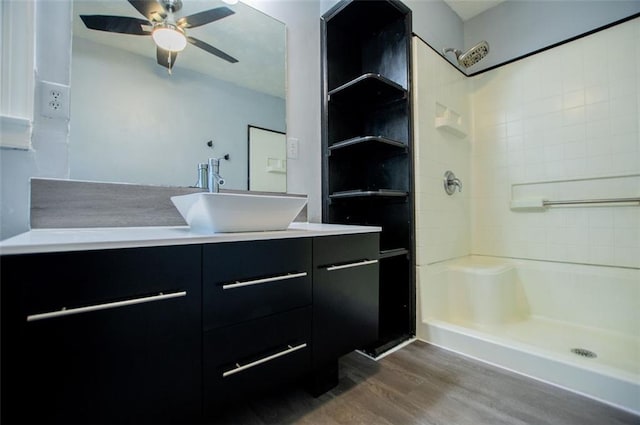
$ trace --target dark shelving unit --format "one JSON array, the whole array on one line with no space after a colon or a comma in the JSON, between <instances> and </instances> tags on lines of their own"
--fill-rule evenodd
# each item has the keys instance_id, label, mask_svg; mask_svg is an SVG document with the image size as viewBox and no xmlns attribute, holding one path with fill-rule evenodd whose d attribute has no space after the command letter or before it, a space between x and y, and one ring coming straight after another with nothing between
<instances>
[{"instance_id":1,"label":"dark shelving unit","mask_svg":"<svg viewBox=\"0 0 640 425\"><path fill-rule=\"evenodd\" d=\"M391 0L370 1L362 0L343 0L322 16L322 60L323 82L322 138L323 160L323 222L332 223L381 226L380 248L379 339L362 350L375 357L415 335L415 241L410 69L411 65L411 11L399 1Z\"/></svg>"}]
</instances>

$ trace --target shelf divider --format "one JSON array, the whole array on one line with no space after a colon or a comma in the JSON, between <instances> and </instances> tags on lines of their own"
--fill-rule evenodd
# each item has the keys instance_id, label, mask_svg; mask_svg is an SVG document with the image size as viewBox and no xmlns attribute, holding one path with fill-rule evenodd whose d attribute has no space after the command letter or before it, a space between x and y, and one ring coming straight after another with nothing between
<instances>
[{"instance_id":1,"label":"shelf divider","mask_svg":"<svg viewBox=\"0 0 640 425\"><path fill-rule=\"evenodd\" d=\"M387 189L369 190L356 190L352 190L335 192L330 195L329 194L329 198L334 199L357 198L374 197L408 197L408 192L404 191Z\"/></svg>"},{"instance_id":2,"label":"shelf divider","mask_svg":"<svg viewBox=\"0 0 640 425\"><path fill-rule=\"evenodd\" d=\"M389 258L406 255L409 255L409 250L406 248L396 248L394 249L381 250L379 256L380 260L384 259Z\"/></svg>"},{"instance_id":3,"label":"shelf divider","mask_svg":"<svg viewBox=\"0 0 640 425\"><path fill-rule=\"evenodd\" d=\"M379 74L373 73L366 73L328 92L328 102L335 102L348 101L362 103L376 103L380 104L405 99L407 98L407 90L400 85Z\"/></svg>"},{"instance_id":4,"label":"shelf divider","mask_svg":"<svg viewBox=\"0 0 640 425\"><path fill-rule=\"evenodd\" d=\"M386 146L392 148L396 148L407 152L408 149L406 144L402 142L384 137L385 136L358 136L335 143L328 147L330 154L334 151L351 147L368 145L373 146L373 145Z\"/></svg>"}]
</instances>

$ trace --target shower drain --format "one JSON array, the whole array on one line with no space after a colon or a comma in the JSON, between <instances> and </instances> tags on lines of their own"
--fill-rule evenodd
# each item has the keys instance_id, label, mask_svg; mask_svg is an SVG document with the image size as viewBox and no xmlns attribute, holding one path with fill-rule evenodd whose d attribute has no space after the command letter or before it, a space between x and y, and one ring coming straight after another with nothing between
<instances>
[{"instance_id":1,"label":"shower drain","mask_svg":"<svg viewBox=\"0 0 640 425\"><path fill-rule=\"evenodd\" d=\"M594 352L590 350L583 348L571 348L571 352L582 357L589 358L596 358L597 354Z\"/></svg>"}]
</instances>

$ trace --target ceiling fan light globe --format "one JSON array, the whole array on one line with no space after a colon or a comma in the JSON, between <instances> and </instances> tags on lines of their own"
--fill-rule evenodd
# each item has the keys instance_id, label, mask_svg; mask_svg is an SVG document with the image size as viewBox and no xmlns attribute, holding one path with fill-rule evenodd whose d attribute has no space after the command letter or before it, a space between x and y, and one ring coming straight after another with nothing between
<instances>
[{"instance_id":1,"label":"ceiling fan light globe","mask_svg":"<svg viewBox=\"0 0 640 425\"><path fill-rule=\"evenodd\" d=\"M182 51L187 46L187 40L182 30L172 25L158 26L152 31L152 37L157 46L165 50L176 52Z\"/></svg>"}]
</instances>

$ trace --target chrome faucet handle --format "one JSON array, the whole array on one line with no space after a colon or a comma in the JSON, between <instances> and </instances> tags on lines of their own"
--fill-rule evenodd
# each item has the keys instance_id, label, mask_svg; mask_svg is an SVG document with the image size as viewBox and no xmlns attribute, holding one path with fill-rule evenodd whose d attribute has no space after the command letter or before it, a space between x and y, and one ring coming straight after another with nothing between
<instances>
[{"instance_id":1,"label":"chrome faucet handle","mask_svg":"<svg viewBox=\"0 0 640 425\"><path fill-rule=\"evenodd\" d=\"M208 163L199 163L198 166L198 178L196 183L194 187L204 189L208 189Z\"/></svg>"},{"instance_id":2,"label":"chrome faucet handle","mask_svg":"<svg viewBox=\"0 0 640 425\"><path fill-rule=\"evenodd\" d=\"M230 159L230 155L228 154L226 154L221 157L217 158L209 158L208 162L211 163L213 160L213 162L217 162L219 164L220 161L224 159L224 160L228 160Z\"/></svg>"},{"instance_id":3,"label":"chrome faucet handle","mask_svg":"<svg viewBox=\"0 0 640 425\"><path fill-rule=\"evenodd\" d=\"M443 181L444 185L445 192L449 195L453 195L457 186L460 193L462 190L462 183L460 179L458 179L452 171L449 170L445 172Z\"/></svg>"},{"instance_id":4,"label":"chrome faucet handle","mask_svg":"<svg viewBox=\"0 0 640 425\"><path fill-rule=\"evenodd\" d=\"M462 185L461 181L457 178L454 178L453 181L453 185L458 187L458 191L461 192L462 190Z\"/></svg>"}]
</instances>

